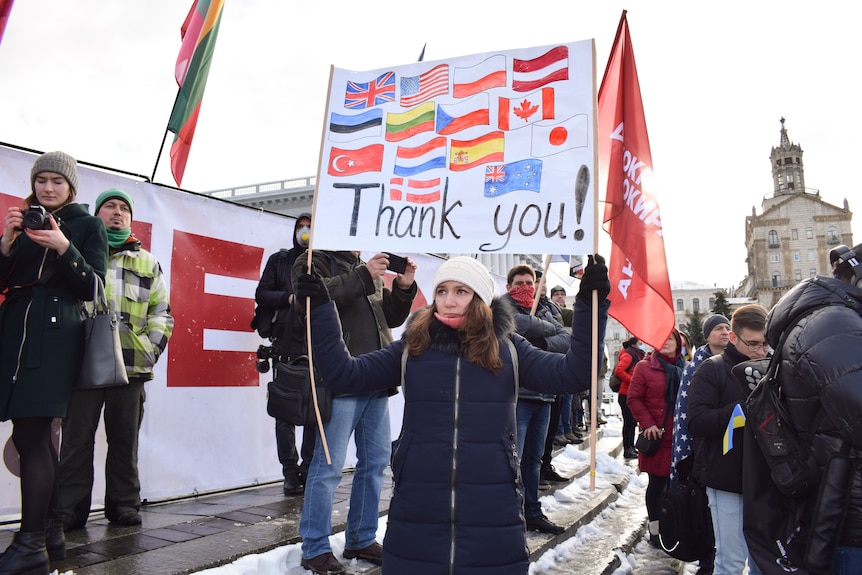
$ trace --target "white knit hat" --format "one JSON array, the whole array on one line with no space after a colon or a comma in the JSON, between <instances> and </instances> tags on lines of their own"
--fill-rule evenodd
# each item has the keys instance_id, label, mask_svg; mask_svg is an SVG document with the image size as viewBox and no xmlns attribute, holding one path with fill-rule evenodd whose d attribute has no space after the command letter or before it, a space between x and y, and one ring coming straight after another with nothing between
<instances>
[{"instance_id":1,"label":"white knit hat","mask_svg":"<svg viewBox=\"0 0 862 575\"><path fill-rule=\"evenodd\" d=\"M495 290L495 285L487 268L477 260L466 256L458 256L448 260L439 267L434 276L434 293L440 284L446 281L454 281L462 283L472 289L486 304L490 306Z\"/></svg>"}]
</instances>

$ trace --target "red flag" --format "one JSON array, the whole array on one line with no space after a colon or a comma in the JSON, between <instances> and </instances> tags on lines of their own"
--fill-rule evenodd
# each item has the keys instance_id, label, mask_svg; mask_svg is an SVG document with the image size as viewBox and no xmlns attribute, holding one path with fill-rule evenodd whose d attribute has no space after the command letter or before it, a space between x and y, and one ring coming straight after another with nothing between
<instances>
[{"instance_id":1,"label":"red flag","mask_svg":"<svg viewBox=\"0 0 862 575\"><path fill-rule=\"evenodd\" d=\"M14 0L0 0L0 42L2 40L6 25L7 24Z\"/></svg>"},{"instance_id":2,"label":"red flag","mask_svg":"<svg viewBox=\"0 0 862 575\"><path fill-rule=\"evenodd\" d=\"M175 76L180 89L167 128L176 135L170 151L172 172L177 185L180 186L187 161L200 109L219 28L224 0L195 0L181 28L182 43L175 68Z\"/></svg>"},{"instance_id":3,"label":"red flag","mask_svg":"<svg viewBox=\"0 0 862 575\"><path fill-rule=\"evenodd\" d=\"M611 287L609 314L625 326L631 333L656 349L663 345L675 324L675 318L665 252L661 219L652 172L652 161L636 67L625 11L624 10L598 96L599 171L607 175L604 226L612 241L609 268Z\"/></svg>"}]
</instances>

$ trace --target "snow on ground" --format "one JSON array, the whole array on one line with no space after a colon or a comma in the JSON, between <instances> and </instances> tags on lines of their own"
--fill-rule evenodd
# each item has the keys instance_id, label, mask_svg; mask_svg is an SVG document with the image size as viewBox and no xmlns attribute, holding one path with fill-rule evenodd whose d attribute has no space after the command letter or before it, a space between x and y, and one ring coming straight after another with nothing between
<instances>
[{"instance_id":1,"label":"snow on ground","mask_svg":"<svg viewBox=\"0 0 862 575\"><path fill-rule=\"evenodd\" d=\"M626 465L604 453L597 453L595 488L599 490L612 486L614 477L628 475L629 486L618 499L589 524L579 529L574 536L547 552L530 566L529 575L547 575L559 573L577 573L578 550L589 544L590 540L604 534L603 527L611 514L628 513L635 515L641 521L645 513L643 505L647 477L638 475L634 467ZM198 572L195 575L283 575L299 567L301 558L300 544L292 544L263 553L245 556L231 564ZM665 553L650 546L646 540L641 540L632 553L626 556L620 553L622 565L613 575L624 575L632 573L655 575L676 574L680 569L671 569L672 562ZM564 488L541 498L544 512L553 514L555 521L566 523L566 511L578 516L577 503L589 497L589 475L585 475ZM569 476L589 459L589 451L568 446L552 461L558 472ZM330 537L333 553L348 567L358 568L366 563L353 560L348 562L341 557L344 546L344 533L340 532ZM621 424L617 418L611 417L603 432L604 437L620 436ZM387 517L380 517L377 541L382 541L385 534ZM693 574L697 567L688 564L684 573Z\"/></svg>"}]
</instances>

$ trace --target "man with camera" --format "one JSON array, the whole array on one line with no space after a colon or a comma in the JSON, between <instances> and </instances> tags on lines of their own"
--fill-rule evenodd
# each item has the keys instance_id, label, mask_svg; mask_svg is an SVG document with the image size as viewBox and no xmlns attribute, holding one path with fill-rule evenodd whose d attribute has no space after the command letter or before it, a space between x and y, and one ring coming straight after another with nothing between
<instances>
[{"instance_id":1,"label":"man with camera","mask_svg":"<svg viewBox=\"0 0 862 575\"><path fill-rule=\"evenodd\" d=\"M359 558L377 564L382 564L382 547L376 540L380 496L391 453L391 441L388 406L389 396L397 392L393 390L370 393L333 395L330 420L322 424L332 461L329 465L319 439L308 475L299 530L302 540L302 566L320 575L336 575L345 572L344 567L333 554L329 540L334 493L341 479L349 438L355 432L357 460L351 491L343 556L347 559ZM418 290L414 277L417 267L410 258L393 280L391 289L384 287L383 277L387 271L393 271L399 258L380 252L364 263L357 252L345 251L327 252L315 250L312 257L315 274L323 279L340 316L343 338L351 354L356 356L383 348L392 341L391 328L399 326L407 319ZM307 269L307 253L299 257L292 270L293 281Z\"/></svg>"},{"instance_id":2,"label":"man with camera","mask_svg":"<svg viewBox=\"0 0 862 575\"><path fill-rule=\"evenodd\" d=\"M305 331L293 306L293 291L291 283L291 270L297 258L307 247L309 242L311 219L311 213L302 213L297 217L292 237L293 247L274 253L268 260L255 293L255 300L259 307L272 311L271 346L260 346L257 355L258 359L257 370L266 373L271 359L287 362L292 358L306 354ZM277 452L284 479L283 490L285 495L297 495L303 492L309 466L314 452L315 434L312 429L304 431L300 454L296 448L296 430L294 425L276 417L275 423Z\"/></svg>"},{"instance_id":3,"label":"man with camera","mask_svg":"<svg viewBox=\"0 0 862 575\"><path fill-rule=\"evenodd\" d=\"M64 420L60 458L60 499L65 530L81 528L86 524L90 510L93 481L94 440L103 405L105 429L108 445L105 469L106 478L105 515L111 523L124 526L141 525L140 506L140 484L137 465L138 437L144 411L145 383L153 378L154 365L165 350L174 325L170 310L167 286L159 262L150 252L141 248L141 243L131 232L134 203L130 195L118 189L109 189L99 195L96 201L95 215L105 223L109 248L109 268L106 275L105 290L110 307L121 313L120 336L129 385L111 388L74 391Z\"/></svg>"}]
</instances>

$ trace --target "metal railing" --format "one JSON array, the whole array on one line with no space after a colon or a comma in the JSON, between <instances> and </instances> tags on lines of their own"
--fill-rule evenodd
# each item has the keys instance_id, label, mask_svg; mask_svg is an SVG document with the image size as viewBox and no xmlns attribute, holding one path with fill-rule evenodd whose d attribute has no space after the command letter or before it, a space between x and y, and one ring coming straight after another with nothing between
<instances>
[{"instance_id":1,"label":"metal railing","mask_svg":"<svg viewBox=\"0 0 862 575\"><path fill-rule=\"evenodd\" d=\"M316 176L290 179L244 186L211 191L204 194L223 199L233 199L258 194L269 194L290 191L306 188L314 188L316 184Z\"/></svg>"}]
</instances>

